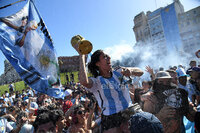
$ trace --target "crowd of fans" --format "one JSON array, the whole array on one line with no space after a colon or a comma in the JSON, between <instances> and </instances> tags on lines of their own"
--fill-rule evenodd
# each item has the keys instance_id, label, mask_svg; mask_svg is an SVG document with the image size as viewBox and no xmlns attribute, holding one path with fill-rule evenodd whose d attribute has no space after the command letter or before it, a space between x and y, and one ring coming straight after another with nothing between
<instances>
[{"instance_id":1,"label":"crowd of fans","mask_svg":"<svg viewBox=\"0 0 200 133\"><path fill-rule=\"evenodd\" d=\"M192 132L200 132L200 115L198 111L200 111L200 67L198 67L196 61L191 61L188 70L182 65L171 67L165 71L162 67L158 70L154 70L149 66L146 67L146 72L148 72L150 76L149 81L132 82L127 82L129 89L131 99L133 103L138 103L144 113L139 113L129 119L129 132L164 132L169 133L174 132L181 133L189 130ZM16 91L13 85L10 85L8 90L0 98L0 132L23 133L44 133L48 132L57 133L91 133L89 132L97 133L101 132L101 118L102 111L97 102L93 94L89 92L87 88L83 87L80 83L68 82L65 86L65 93L66 95L64 99L56 99L45 94L39 93L28 87L20 92ZM151 119L151 129L146 119ZM153 129L152 126L158 124L160 129L154 127Z\"/></svg>"}]
</instances>

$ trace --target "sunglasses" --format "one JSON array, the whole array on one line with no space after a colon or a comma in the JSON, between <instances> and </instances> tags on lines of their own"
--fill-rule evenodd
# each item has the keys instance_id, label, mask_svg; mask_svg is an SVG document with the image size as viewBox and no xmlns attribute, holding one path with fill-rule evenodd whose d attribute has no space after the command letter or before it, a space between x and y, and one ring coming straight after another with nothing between
<instances>
[{"instance_id":1,"label":"sunglasses","mask_svg":"<svg viewBox=\"0 0 200 133\"><path fill-rule=\"evenodd\" d=\"M85 111L81 110L80 110L76 113L80 115L85 114Z\"/></svg>"}]
</instances>

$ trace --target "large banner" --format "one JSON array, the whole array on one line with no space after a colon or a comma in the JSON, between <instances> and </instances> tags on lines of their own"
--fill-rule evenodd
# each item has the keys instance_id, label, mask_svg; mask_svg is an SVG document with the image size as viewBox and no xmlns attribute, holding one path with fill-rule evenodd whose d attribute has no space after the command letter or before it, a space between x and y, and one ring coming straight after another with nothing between
<instances>
[{"instance_id":1,"label":"large banner","mask_svg":"<svg viewBox=\"0 0 200 133\"><path fill-rule=\"evenodd\" d=\"M63 97L64 95L62 87L60 87L59 73L59 69L57 60L52 40L42 19L32 0L29 0L22 10L13 15L4 18L0 18L0 48L3 53L19 74L20 76L30 87L39 92L44 93L57 98Z\"/></svg>"},{"instance_id":2,"label":"large banner","mask_svg":"<svg viewBox=\"0 0 200 133\"><path fill-rule=\"evenodd\" d=\"M162 22L164 33L166 41L167 44L166 44L168 52L175 53L178 51L182 51L182 45L180 33L179 31L178 20L175 8L175 4L171 4L161 10L161 17L163 21Z\"/></svg>"}]
</instances>

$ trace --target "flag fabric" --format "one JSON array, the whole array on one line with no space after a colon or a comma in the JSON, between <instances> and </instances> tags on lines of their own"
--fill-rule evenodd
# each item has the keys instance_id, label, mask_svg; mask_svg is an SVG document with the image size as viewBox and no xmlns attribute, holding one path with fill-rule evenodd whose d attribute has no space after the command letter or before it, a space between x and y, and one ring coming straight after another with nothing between
<instances>
[{"instance_id":1,"label":"flag fabric","mask_svg":"<svg viewBox=\"0 0 200 133\"><path fill-rule=\"evenodd\" d=\"M0 49L9 61L19 74L22 79L27 84L32 88L37 91L48 95L57 98L64 98L64 91L60 84L58 62L55 53L55 51L52 40L48 31L37 9L32 0L28 0L25 6L20 11L13 15L6 17L0 19Z\"/></svg>"}]
</instances>

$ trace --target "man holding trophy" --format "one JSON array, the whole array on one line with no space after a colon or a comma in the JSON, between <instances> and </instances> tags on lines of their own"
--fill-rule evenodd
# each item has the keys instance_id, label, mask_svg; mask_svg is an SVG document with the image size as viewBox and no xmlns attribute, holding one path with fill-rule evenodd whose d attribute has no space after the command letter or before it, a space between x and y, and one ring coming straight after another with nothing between
<instances>
[{"instance_id":1,"label":"man holding trophy","mask_svg":"<svg viewBox=\"0 0 200 133\"><path fill-rule=\"evenodd\" d=\"M79 54L80 61L79 68L79 82L84 86L91 92L93 93L98 103L98 104L102 111L101 120L101 129L103 133L116 132L114 133L121 132L128 132L128 121L131 115L137 112L141 111L139 104L132 104L127 83L128 83L124 77L135 76L139 76L143 75L143 71L140 69L135 67L129 68L124 67L120 67L116 70L113 70L111 63L111 59L109 55L105 54L102 50L98 50L93 53L91 57L91 61L88 64L88 68L89 72L94 76L89 78L86 71L85 58L85 54L90 53L92 49L92 45L89 41L85 40L79 35L73 37L71 41L72 45Z\"/></svg>"}]
</instances>

